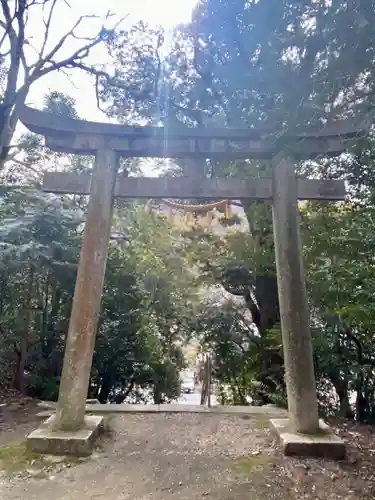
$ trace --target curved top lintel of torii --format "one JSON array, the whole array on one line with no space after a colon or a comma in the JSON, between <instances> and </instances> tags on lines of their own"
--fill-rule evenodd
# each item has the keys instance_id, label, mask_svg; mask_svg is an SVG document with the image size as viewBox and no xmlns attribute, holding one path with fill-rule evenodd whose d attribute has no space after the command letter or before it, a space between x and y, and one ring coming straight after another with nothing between
<instances>
[{"instance_id":1,"label":"curved top lintel of torii","mask_svg":"<svg viewBox=\"0 0 375 500\"><path fill-rule=\"evenodd\" d=\"M131 138L152 138L165 139L166 135L170 138L202 139L207 138L228 140L243 139L257 140L273 136L277 131L268 129L256 128L189 128L185 127L169 129L163 127L139 126L126 126L118 124L96 122L60 116L23 105L19 113L19 119L29 130L35 133L46 136L52 133L62 132L70 134L90 134ZM297 138L321 138L336 137L349 138L368 131L370 125L368 121L363 121L359 123L349 120L338 120L328 126L319 128L315 127L310 127L292 135Z\"/></svg>"}]
</instances>

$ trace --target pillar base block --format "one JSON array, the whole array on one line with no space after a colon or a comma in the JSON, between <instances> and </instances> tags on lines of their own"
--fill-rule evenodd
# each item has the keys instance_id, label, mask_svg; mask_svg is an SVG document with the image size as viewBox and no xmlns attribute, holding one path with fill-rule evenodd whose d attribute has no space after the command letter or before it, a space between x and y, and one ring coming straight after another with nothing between
<instances>
[{"instance_id":1,"label":"pillar base block","mask_svg":"<svg viewBox=\"0 0 375 500\"><path fill-rule=\"evenodd\" d=\"M81 429L75 432L61 431L54 430L53 426L55 415L49 418L28 436L26 441L28 450L42 454L80 456L88 456L92 453L95 441L104 428L102 416L85 416L84 425Z\"/></svg>"},{"instance_id":2,"label":"pillar base block","mask_svg":"<svg viewBox=\"0 0 375 500\"><path fill-rule=\"evenodd\" d=\"M336 460L341 460L345 458L346 453L346 449L344 441L332 432L330 428L323 420L319 420L319 429L317 433L313 435L294 432L291 427L289 419L270 419L271 427L279 439L284 455L289 456L293 456L317 458L324 458Z\"/></svg>"}]
</instances>

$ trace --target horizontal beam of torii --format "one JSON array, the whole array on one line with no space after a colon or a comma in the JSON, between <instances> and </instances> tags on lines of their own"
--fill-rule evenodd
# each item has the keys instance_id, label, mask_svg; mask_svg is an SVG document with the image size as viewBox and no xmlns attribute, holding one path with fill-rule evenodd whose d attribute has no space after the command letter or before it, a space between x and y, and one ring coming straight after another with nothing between
<instances>
[{"instance_id":1,"label":"horizontal beam of torii","mask_svg":"<svg viewBox=\"0 0 375 500\"><path fill-rule=\"evenodd\" d=\"M267 178L242 180L236 179L204 179L176 178L130 178L118 177L115 186L114 196L119 198L140 199L163 199L167 198L178 199L210 199L215 200L219 199L234 200L242 199L263 200L272 200L272 179ZM89 195L92 176L88 173L81 174L71 173L59 173L53 172L44 174L43 191L59 194L68 194ZM323 180L297 179L297 197L301 200L342 200L345 196L345 184L343 180Z\"/></svg>"},{"instance_id":2,"label":"horizontal beam of torii","mask_svg":"<svg viewBox=\"0 0 375 500\"><path fill-rule=\"evenodd\" d=\"M49 148L56 151L77 154L94 154L105 143L107 148L112 150L124 157L194 158L229 159L271 159L281 150L287 149L295 158L304 159L325 155L335 156L346 149L350 139L367 132L369 125L365 122L358 124L348 120L335 122L329 126L322 128L310 127L290 135L277 133L273 130L244 128L240 129L198 128L176 127L131 127L108 123L99 123L57 116L24 106L20 111L20 120L30 131L43 135Z\"/></svg>"}]
</instances>

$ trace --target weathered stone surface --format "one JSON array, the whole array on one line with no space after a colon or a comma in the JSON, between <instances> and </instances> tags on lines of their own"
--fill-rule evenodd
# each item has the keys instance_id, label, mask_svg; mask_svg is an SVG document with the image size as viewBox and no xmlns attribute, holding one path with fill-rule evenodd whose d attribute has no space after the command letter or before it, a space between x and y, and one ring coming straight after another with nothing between
<instances>
[{"instance_id":1,"label":"weathered stone surface","mask_svg":"<svg viewBox=\"0 0 375 500\"><path fill-rule=\"evenodd\" d=\"M310 327L310 319L301 249L299 219L297 201L297 181L292 160L285 158L279 158L274 161L273 174L273 205L272 209L275 247L278 289L285 369L285 378L287 391L289 415L294 431L303 433L312 434L318 430L318 410L313 360L313 354Z\"/></svg>"},{"instance_id":2,"label":"weathered stone surface","mask_svg":"<svg viewBox=\"0 0 375 500\"><path fill-rule=\"evenodd\" d=\"M57 403L52 401L39 401L37 404L38 407L41 407L46 409L55 410L57 406Z\"/></svg>"},{"instance_id":3,"label":"weathered stone surface","mask_svg":"<svg viewBox=\"0 0 375 500\"><path fill-rule=\"evenodd\" d=\"M117 159L115 153L104 147L97 151L96 160L90 187L90 197L78 269L64 357L56 416L54 423L55 430L72 431L79 430L83 424L93 355L102 295L108 250L113 200L113 193L115 184L117 167Z\"/></svg>"},{"instance_id":4,"label":"weathered stone surface","mask_svg":"<svg viewBox=\"0 0 375 500\"><path fill-rule=\"evenodd\" d=\"M173 414L185 413L194 414L202 413L210 414L260 416L273 417L287 417L287 411L274 405L256 406L228 406L216 405L209 408L205 406L197 405L176 404L150 405L118 404L86 404L86 414L91 415L99 415L104 416L127 414L158 413ZM52 416L54 413L53 409L36 414L40 417L44 418Z\"/></svg>"},{"instance_id":5,"label":"weathered stone surface","mask_svg":"<svg viewBox=\"0 0 375 500\"><path fill-rule=\"evenodd\" d=\"M86 406L86 412L91 414L102 415L134 413L195 413L215 414L254 415L265 415L279 417L287 416L286 410L277 407L253 406L225 406L217 405L209 407L198 405L173 404L151 405L119 404L96 404Z\"/></svg>"},{"instance_id":6,"label":"weathered stone surface","mask_svg":"<svg viewBox=\"0 0 375 500\"><path fill-rule=\"evenodd\" d=\"M277 142L278 133L273 129L244 129L188 128L184 127L165 130L159 127L126 127L122 125L106 123L96 123L57 116L24 106L20 111L20 121L31 131L45 136L46 144L50 149L78 154L95 154L104 136L110 148L128 157L202 158L247 158L272 158L281 149ZM283 135L283 144L293 145L293 152L299 158L312 158L323 153L333 155L341 154L347 147L347 140L358 135L367 133L370 123L356 123L345 121L336 123L321 130L309 127L292 136ZM168 141L164 141L167 133Z\"/></svg>"},{"instance_id":7,"label":"weathered stone surface","mask_svg":"<svg viewBox=\"0 0 375 500\"><path fill-rule=\"evenodd\" d=\"M48 410L56 410L57 406L57 403L53 401L39 401L37 404L37 406L44 408ZM100 403L98 399L86 399L86 405L91 404L98 404Z\"/></svg>"},{"instance_id":8,"label":"weathered stone surface","mask_svg":"<svg viewBox=\"0 0 375 500\"><path fill-rule=\"evenodd\" d=\"M99 416L85 416L83 428L75 432L59 431L53 430L53 425L55 416L51 416L48 420L41 424L39 428L32 432L27 438L27 448L31 451L43 454L58 455L89 456L92 452L95 441L103 428L103 417Z\"/></svg>"},{"instance_id":9,"label":"weathered stone surface","mask_svg":"<svg viewBox=\"0 0 375 500\"><path fill-rule=\"evenodd\" d=\"M42 418L48 418L54 415L55 410L44 410L46 411L42 411L36 414L37 417Z\"/></svg>"},{"instance_id":10,"label":"weathered stone surface","mask_svg":"<svg viewBox=\"0 0 375 500\"><path fill-rule=\"evenodd\" d=\"M270 423L279 440L283 450L283 453L287 456L316 457L340 460L344 458L346 453L345 443L341 438L334 434L328 425L323 421L319 419L319 428L317 433L312 435L299 433L294 432L289 419L272 419Z\"/></svg>"},{"instance_id":11,"label":"weathered stone surface","mask_svg":"<svg viewBox=\"0 0 375 500\"><path fill-rule=\"evenodd\" d=\"M228 178L202 179L197 183L196 178L183 177L175 178L149 178L145 177L139 178L123 178L119 176L116 182L114 196L118 198L153 199L176 198L181 199L185 198L202 199L253 199L264 200L272 198L272 179L267 178L261 179L232 179ZM43 190L47 192L89 195L90 191L91 173L53 172L45 172L43 182ZM297 195L299 199L334 200L341 200L345 198L345 181L338 180L297 179Z\"/></svg>"}]
</instances>

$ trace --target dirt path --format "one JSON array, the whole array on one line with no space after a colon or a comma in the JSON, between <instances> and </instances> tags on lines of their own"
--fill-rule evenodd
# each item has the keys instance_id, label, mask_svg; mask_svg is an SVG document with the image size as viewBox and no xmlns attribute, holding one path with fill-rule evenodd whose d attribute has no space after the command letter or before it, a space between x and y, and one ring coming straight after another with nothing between
<instances>
[{"instance_id":1,"label":"dirt path","mask_svg":"<svg viewBox=\"0 0 375 500\"><path fill-rule=\"evenodd\" d=\"M6 406L0 407L0 446L3 446L15 440L23 439L40 424L41 418L37 417L37 413L41 411L41 408L37 406L37 402L29 399L22 399L17 401L9 402Z\"/></svg>"},{"instance_id":2,"label":"dirt path","mask_svg":"<svg viewBox=\"0 0 375 500\"><path fill-rule=\"evenodd\" d=\"M100 447L91 459L41 479L4 478L0 486L0 499L5 500L25 499L30 500L69 500L74 499L89 500L189 500L202 499L229 500L285 500L290 499L291 483L284 470L280 458L272 445L272 438L263 421L247 417L197 414L174 414L130 415L117 417L112 423L114 431L111 437L103 439Z\"/></svg>"},{"instance_id":3,"label":"dirt path","mask_svg":"<svg viewBox=\"0 0 375 500\"><path fill-rule=\"evenodd\" d=\"M0 500L99 500L194 500L198 499L225 500L373 500L375 496L375 436L374 427L336 420L330 422L334 430L341 435L347 444L348 455L346 460L339 462L320 460L288 458L282 456L268 429L268 415L255 415L185 414L129 414L115 417L111 422L112 433L101 438L94 456L79 463L74 460L44 458L29 456L25 451L24 438L41 420L35 416L38 409L33 401L22 405L15 404L0 412ZM4 467L4 456L15 474L9 478Z\"/></svg>"}]
</instances>

